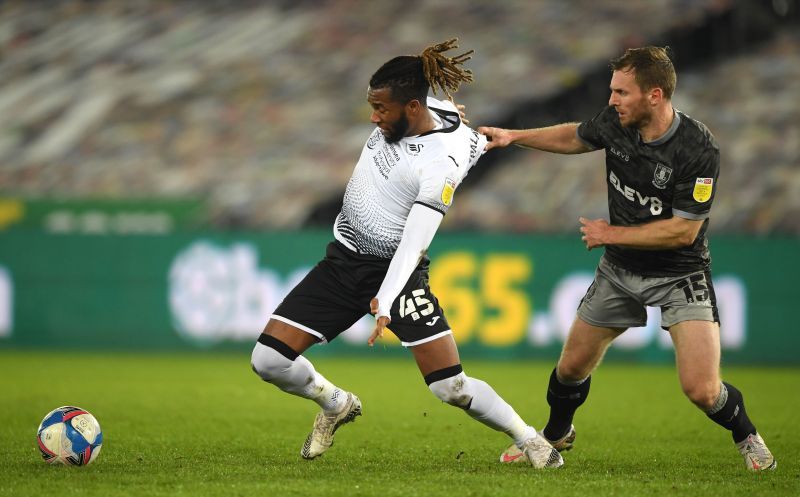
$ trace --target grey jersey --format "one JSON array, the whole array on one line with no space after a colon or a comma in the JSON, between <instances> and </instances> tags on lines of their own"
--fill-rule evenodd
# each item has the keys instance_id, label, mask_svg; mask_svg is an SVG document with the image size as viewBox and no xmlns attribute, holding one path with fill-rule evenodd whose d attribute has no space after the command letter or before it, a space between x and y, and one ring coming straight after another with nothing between
<instances>
[{"instance_id":1,"label":"grey jersey","mask_svg":"<svg viewBox=\"0 0 800 497\"><path fill-rule=\"evenodd\" d=\"M593 118L581 124L577 130L579 138L594 149L605 148L610 224L617 226L634 226L675 216L695 220L704 220L696 239L692 245L675 249L645 250L609 245L604 248L609 262L644 276L665 276L685 274L705 269L710 263L706 232L720 168L720 151L715 139L705 125L676 110L671 128L663 136L652 142L643 142L637 129L622 127L614 107L608 106Z\"/></svg>"},{"instance_id":2,"label":"grey jersey","mask_svg":"<svg viewBox=\"0 0 800 497\"><path fill-rule=\"evenodd\" d=\"M436 129L417 136L406 137L395 143L387 143L380 129L376 127L366 143L345 192L342 209L334 224L334 237L353 251L388 259L392 258L401 240L407 217L415 202L437 211L444 215L452 204L455 190L479 158L486 144L486 138L462 123L457 109L451 102L437 100L429 97L427 101L428 108L437 124Z\"/></svg>"}]
</instances>

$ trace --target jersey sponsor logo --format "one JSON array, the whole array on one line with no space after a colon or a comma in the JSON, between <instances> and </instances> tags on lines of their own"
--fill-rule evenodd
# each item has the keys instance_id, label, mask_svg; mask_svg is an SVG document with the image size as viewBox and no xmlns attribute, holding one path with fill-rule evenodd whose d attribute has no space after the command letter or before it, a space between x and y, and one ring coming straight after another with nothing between
<instances>
[{"instance_id":1,"label":"jersey sponsor logo","mask_svg":"<svg viewBox=\"0 0 800 497\"><path fill-rule=\"evenodd\" d=\"M622 185L620 180L613 171L610 171L609 176L609 181L614 188L619 192L628 200L632 202L637 202L642 206L650 205L650 211L652 215L657 216L663 211L663 202L657 197L644 196L636 190L626 185Z\"/></svg>"},{"instance_id":2,"label":"jersey sponsor logo","mask_svg":"<svg viewBox=\"0 0 800 497\"><path fill-rule=\"evenodd\" d=\"M698 202L703 203L708 201L711 197L712 192L713 188L713 178L697 178L696 181L693 192L693 198Z\"/></svg>"},{"instance_id":3,"label":"jersey sponsor logo","mask_svg":"<svg viewBox=\"0 0 800 497\"><path fill-rule=\"evenodd\" d=\"M408 155L416 156L417 155L421 152L424 146L423 144L413 143L408 143L406 149L407 147L407 151Z\"/></svg>"},{"instance_id":4,"label":"jersey sponsor logo","mask_svg":"<svg viewBox=\"0 0 800 497\"><path fill-rule=\"evenodd\" d=\"M401 159L400 155L398 150L399 146L395 144L389 144L387 143L384 147L384 149L388 149L391 153L391 156L389 160L394 159L394 162L399 162Z\"/></svg>"},{"instance_id":5,"label":"jersey sponsor logo","mask_svg":"<svg viewBox=\"0 0 800 497\"><path fill-rule=\"evenodd\" d=\"M367 142L367 148L372 149L374 149L376 145L380 142L383 135L382 134L379 129L376 128L372 135L370 137Z\"/></svg>"},{"instance_id":6,"label":"jersey sponsor logo","mask_svg":"<svg viewBox=\"0 0 800 497\"><path fill-rule=\"evenodd\" d=\"M630 156L621 151L618 150L613 147L609 147L608 149L611 153L619 158L625 162L629 162L630 158Z\"/></svg>"},{"instance_id":7,"label":"jersey sponsor logo","mask_svg":"<svg viewBox=\"0 0 800 497\"><path fill-rule=\"evenodd\" d=\"M391 171L400 161L400 156L393 144L385 144L380 151L375 153L372 158L375 165L382 176L387 180Z\"/></svg>"},{"instance_id":8,"label":"jersey sponsor logo","mask_svg":"<svg viewBox=\"0 0 800 497\"><path fill-rule=\"evenodd\" d=\"M442 203L446 206L450 206L452 202L454 192L457 186L455 180L447 178L444 185L441 196Z\"/></svg>"},{"instance_id":9,"label":"jersey sponsor logo","mask_svg":"<svg viewBox=\"0 0 800 497\"><path fill-rule=\"evenodd\" d=\"M377 154L372 157L373 163L377 169L384 179L388 179L389 175L394 164L389 164L385 157L385 155L381 154Z\"/></svg>"},{"instance_id":10,"label":"jersey sponsor logo","mask_svg":"<svg viewBox=\"0 0 800 497\"><path fill-rule=\"evenodd\" d=\"M440 317L441 316L434 316L431 321L424 323L428 326L432 326L437 322Z\"/></svg>"},{"instance_id":11,"label":"jersey sponsor logo","mask_svg":"<svg viewBox=\"0 0 800 497\"><path fill-rule=\"evenodd\" d=\"M656 163L656 168L654 172L654 178L652 182L653 185L660 189L664 189L671 176L672 172L672 168L666 166L660 163Z\"/></svg>"}]
</instances>

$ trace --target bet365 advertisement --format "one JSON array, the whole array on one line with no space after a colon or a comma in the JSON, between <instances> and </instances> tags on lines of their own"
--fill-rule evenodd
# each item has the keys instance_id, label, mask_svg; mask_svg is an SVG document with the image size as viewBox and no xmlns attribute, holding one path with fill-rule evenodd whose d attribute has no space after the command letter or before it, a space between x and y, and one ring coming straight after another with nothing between
<instances>
[{"instance_id":1,"label":"bet365 advertisement","mask_svg":"<svg viewBox=\"0 0 800 497\"><path fill-rule=\"evenodd\" d=\"M0 347L131 350L224 349L248 349L258 337L274 307L322 256L331 237L329 232L312 233L117 235L64 234L17 231L0 235ZM587 252L577 236L513 236L460 233L439 233L429 250L432 261L430 285L442 304L463 355L502 358L518 357L556 360L582 296L590 284L601 249ZM800 364L800 335L793 330L800 277L800 241L788 239L759 239L712 236L713 279L722 323L721 336L724 363ZM659 327L660 309L649 308L647 326L628 330L616 341L609 353L609 359L672 362L670 335ZM367 315L332 343L316 347L321 354L376 352L365 345L374 321ZM377 353L394 353L403 349L397 340L388 333Z\"/></svg>"}]
</instances>

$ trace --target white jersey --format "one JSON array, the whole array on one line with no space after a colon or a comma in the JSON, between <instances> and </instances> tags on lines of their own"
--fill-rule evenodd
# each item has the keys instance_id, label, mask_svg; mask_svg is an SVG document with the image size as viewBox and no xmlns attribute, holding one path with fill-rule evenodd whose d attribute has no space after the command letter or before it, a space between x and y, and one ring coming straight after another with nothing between
<instances>
[{"instance_id":1,"label":"white jersey","mask_svg":"<svg viewBox=\"0 0 800 497\"><path fill-rule=\"evenodd\" d=\"M400 242L409 212L414 204L418 203L444 214L452 204L454 192L468 172L478 161L486 144L486 138L462 123L456 106L450 101L441 101L428 97L427 106L436 123L435 129L417 136L405 137L395 143L387 143L381 130L376 127L365 145L345 192L342 209L334 224L334 237L355 252L368 254L387 259L392 258Z\"/></svg>"}]
</instances>

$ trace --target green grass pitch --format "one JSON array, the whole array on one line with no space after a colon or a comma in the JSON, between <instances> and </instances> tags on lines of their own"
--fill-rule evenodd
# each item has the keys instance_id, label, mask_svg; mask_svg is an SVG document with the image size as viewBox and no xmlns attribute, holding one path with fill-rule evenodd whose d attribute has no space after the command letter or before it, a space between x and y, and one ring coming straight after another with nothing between
<instances>
[{"instance_id":1,"label":"green grass pitch","mask_svg":"<svg viewBox=\"0 0 800 497\"><path fill-rule=\"evenodd\" d=\"M283 394L250 372L249 353L154 355L0 351L0 495L5 496L327 496L593 496L800 496L800 443L798 439L800 368L726 367L723 376L744 391L748 411L779 461L777 472L749 474L726 432L709 421L682 396L673 367L605 363L594 375L591 396L575 418L578 435L575 449L565 454L566 465L559 470L537 471L524 465L502 466L497 459L509 439L477 423L457 409L440 403L427 389L410 358L385 357L376 348L375 359L311 357L319 371L341 387L357 392L363 401L364 415L337 432L336 443L322 458L305 462L298 454L318 407L313 403ZM104 431L104 445L98 460L86 468L50 466L42 461L35 443L35 430L44 414L60 405L77 405L95 413ZM529 422L541 429L548 416L544 393L552 363L464 361L467 373L490 382Z\"/></svg>"}]
</instances>

